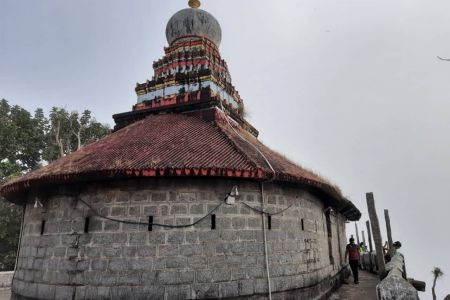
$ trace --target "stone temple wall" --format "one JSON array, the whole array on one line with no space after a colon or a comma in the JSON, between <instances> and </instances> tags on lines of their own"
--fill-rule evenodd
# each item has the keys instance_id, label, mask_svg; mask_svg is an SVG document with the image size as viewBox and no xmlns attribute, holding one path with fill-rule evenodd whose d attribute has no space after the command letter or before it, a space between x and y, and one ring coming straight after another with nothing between
<instances>
[{"instance_id":1,"label":"stone temple wall","mask_svg":"<svg viewBox=\"0 0 450 300\"><path fill-rule=\"evenodd\" d=\"M259 183L218 179L161 179L124 180L115 182L88 184L79 188L57 187L47 196L37 195L46 208L33 208L36 195L29 194L17 271L13 283L13 299L37 298L42 299L177 299L240 298L264 299L267 294L267 285L261 215L244 206L241 201L258 208L261 203ZM333 264L331 264L324 203L309 192L291 186L265 183L267 202L266 211L275 212L293 206L280 215L272 216L271 229L267 231L268 249L274 299L313 299L329 291L337 281L345 248L345 226L343 216L331 214L331 237ZM240 197L234 206L223 205L216 212L216 229L211 229L211 216L193 227L181 229L167 229L154 226L150 232L148 226L123 224L96 217L82 202L76 201L78 197L91 204L99 213L114 218L147 222L152 215L153 222L173 225L190 224L206 214L221 201L234 185L238 186ZM88 233L84 233L87 217L89 217Z\"/></svg>"}]
</instances>

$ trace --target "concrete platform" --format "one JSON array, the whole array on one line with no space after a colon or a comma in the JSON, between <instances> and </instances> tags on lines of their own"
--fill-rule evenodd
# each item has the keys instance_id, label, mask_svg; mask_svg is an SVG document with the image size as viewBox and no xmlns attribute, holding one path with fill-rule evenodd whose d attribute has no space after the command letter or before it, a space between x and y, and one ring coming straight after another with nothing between
<instances>
[{"instance_id":1,"label":"concrete platform","mask_svg":"<svg viewBox=\"0 0 450 300\"><path fill-rule=\"evenodd\" d=\"M343 284L334 294L330 296L328 300L377 300L376 291L376 286L379 282L378 276L365 271L359 270L359 284L353 284L353 278L349 276L348 284Z\"/></svg>"}]
</instances>

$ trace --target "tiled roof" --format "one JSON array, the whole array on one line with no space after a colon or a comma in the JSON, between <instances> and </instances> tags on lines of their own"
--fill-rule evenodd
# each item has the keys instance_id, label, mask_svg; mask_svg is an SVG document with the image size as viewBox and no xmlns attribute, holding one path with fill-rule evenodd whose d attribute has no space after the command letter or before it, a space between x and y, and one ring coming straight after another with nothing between
<instances>
[{"instance_id":1,"label":"tiled roof","mask_svg":"<svg viewBox=\"0 0 450 300\"><path fill-rule=\"evenodd\" d=\"M227 123L219 119L215 122L209 122L197 117L180 114L167 114L165 115L151 115L144 119L115 132L95 143L91 144L44 167L12 181L0 188L0 194L6 196L36 186L47 184L69 182L80 180L98 180L104 178L127 177L184 176L215 176L237 178L249 178L258 180L271 179L308 185L324 192L336 201L336 205L342 207L351 203L343 198L337 190L320 177L294 164L281 155L268 148L247 132L240 130L238 134L243 135L267 157L275 170L274 174L260 153L236 134Z\"/></svg>"}]
</instances>

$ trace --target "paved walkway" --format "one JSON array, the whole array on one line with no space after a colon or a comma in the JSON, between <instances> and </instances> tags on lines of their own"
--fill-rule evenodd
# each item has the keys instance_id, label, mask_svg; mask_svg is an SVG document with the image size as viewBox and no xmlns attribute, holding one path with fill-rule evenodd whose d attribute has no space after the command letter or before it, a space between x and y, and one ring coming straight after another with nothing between
<instances>
[{"instance_id":1,"label":"paved walkway","mask_svg":"<svg viewBox=\"0 0 450 300\"><path fill-rule=\"evenodd\" d=\"M349 284L343 284L334 294L329 297L329 300L377 300L376 296L376 292L375 288L379 281L378 276L365 271L360 271L359 274L360 283L357 285L353 283L353 278L350 276L348 279ZM0 288L0 300L10 300L11 292L9 288Z\"/></svg>"},{"instance_id":2,"label":"paved walkway","mask_svg":"<svg viewBox=\"0 0 450 300\"><path fill-rule=\"evenodd\" d=\"M0 288L0 300L10 300L11 295L11 291L10 288Z\"/></svg>"},{"instance_id":3,"label":"paved walkway","mask_svg":"<svg viewBox=\"0 0 450 300\"><path fill-rule=\"evenodd\" d=\"M376 285L378 284L379 280L378 276L365 271L359 270L359 284L354 284L352 275L348 279L349 284L343 284L328 300L377 300L376 293Z\"/></svg>"}]
</instances>

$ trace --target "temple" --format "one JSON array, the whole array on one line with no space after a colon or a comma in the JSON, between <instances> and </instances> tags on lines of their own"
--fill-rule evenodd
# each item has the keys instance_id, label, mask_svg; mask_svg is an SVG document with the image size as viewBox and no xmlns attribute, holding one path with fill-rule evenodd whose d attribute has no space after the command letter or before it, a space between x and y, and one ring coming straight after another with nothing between
<instances>
[{"instance_id":1,"label":"temple","mask_svg":"<svg viewBox=\"0 0 450 300\"><path fill-rule=\"evenodd\" d=\"M114 132L102 139L33 172L12 180L0 188L0 195L24 207L24 214L17 267L13 281L13 299L208 299L215 298L240 299L267 299L275 295L280 299L321 299L338 285L345 270L345 222L359 220L361 213L336 187L317 175L295 164L258 141L258 131L245 120L244 102L232 83L229 70L219 51L222 33L219 23L211 14L201 9L199 0L189 0L190 7L177 12L168 22L166 33L168 43L164 57L153 63L154 75L146 81L136 85L137 102L130 111L113 115L116 124Z\"/></svg>"}]
</instances>

